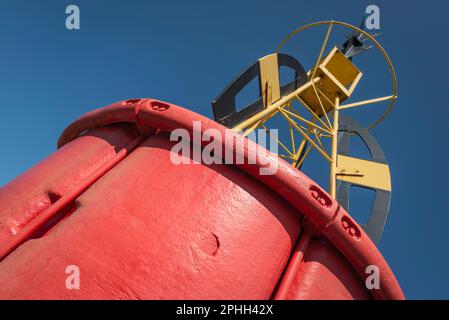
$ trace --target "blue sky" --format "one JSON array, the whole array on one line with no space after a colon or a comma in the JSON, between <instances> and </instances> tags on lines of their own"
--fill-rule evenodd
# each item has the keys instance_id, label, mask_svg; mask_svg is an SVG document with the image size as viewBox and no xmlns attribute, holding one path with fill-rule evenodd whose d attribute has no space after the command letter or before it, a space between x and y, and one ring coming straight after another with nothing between
<instances>
[{"instance_id":1,"label":"blue sky","mask_svg":"<svg viewBox=\"0 0 449 320\"><path fill-rule=\"evenodd\" d=\"M380 6L382 35L379 39L388 51L395 66L399 82L399 100L389 117L372 131L382 146L391 166L393 182L393 196L389 219L379 247L394 271L407 297L418 299L449 299L449 263L448 244L449 210L446 202L449 158L448 143L447 68L446 57L448 46L444 34L449 6L445 2L429 0L420 4L407 4L402 1L267 1L106 1L102 0L44 1L0 0L0 38L2 42L0 53L0 136L2 147L0 162L0 185L5 184L55 150L58 136L69 123L85 112L121 100L136 97L151 97L172 102L211 117L210 103L226 84L245 67L272 51L285 35L297 27L313 21L333 19L358 24L367 5L374 4ZM69 31L65 28L65 7L70 4L79 5L81 12L81 30ZM309 48L305 46L298 51L298 59L308 68ZM376 74L380 69L365 62L364 74Z\"/></svg>"}]
</instances>

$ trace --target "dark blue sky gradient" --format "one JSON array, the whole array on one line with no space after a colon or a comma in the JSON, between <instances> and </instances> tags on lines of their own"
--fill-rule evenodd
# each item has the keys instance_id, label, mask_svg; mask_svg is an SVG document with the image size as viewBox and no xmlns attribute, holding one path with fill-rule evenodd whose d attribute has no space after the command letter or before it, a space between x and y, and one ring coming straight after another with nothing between
<instances>
[{"instance_id":1,"label":"dark blue sky gradient","mask_svg":"<svg viewBox=\"0 0 449 320\"><path fill-rule=\"evenodd\" d=\"M54 151L58 136L69 123L85 112L124 99L138 97L151 97L172 102L211 117L210 102L235 75L258 58L271 52L287 33L299 26L313 21L333 19L358 24L368 1L266 1L106 1L102 0L54 1L0 0L0 37L2 44L0 52L0 133L2 148L0 160L0 186L6 183ZM448 236L449 218L447 185L449 156L448 139L448 45L444 34L449 8L445 1L427 1L417 4L400 1L374 1L381 8L381 26L383 34L379 39L388 51L395 66L399 82L399 100L391 115L372 132L380 142L391 165L393 184L393 198L388 222L379 247L394 271L408 298L449 298L449 271ZM81 31L68 31L65 27L65 7L70 4L78 4L81 10ZM309 69L310 51L307 46L299 50L297 58ZM366 75L374 74L381 70L367 62L363 70ZM380 93L382 82L372 90L373 95Z\"/></svg>"}]
</instances>

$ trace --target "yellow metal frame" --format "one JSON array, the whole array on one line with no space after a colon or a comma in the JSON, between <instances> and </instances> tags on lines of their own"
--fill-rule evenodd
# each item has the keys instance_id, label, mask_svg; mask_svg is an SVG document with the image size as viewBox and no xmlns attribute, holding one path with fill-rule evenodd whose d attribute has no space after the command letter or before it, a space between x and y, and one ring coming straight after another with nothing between
<instances>
[{"instance_id":1,"label":"yellow metal frame","mask_svg":"<svg viewBox=\"0 0 449 320\"><path fill-rule=\"evenodd\" d=\"M390 104L382 116L366 128L370 129L380 123L390 112L397 98L397 79L392 62L385 50L374 37L365 31L353 25L343 22L331 20L332 21L321 21L308 24L298 28L293 31L279 44L275 50L277 54L288 40L292 38L302 31L321 25L329 25L328 31L325 38L324 43L327 43L328 38L333 25L339 25L361 33L369 39L376 47L379 50L387 64L391 75L392 83L392 94L384 97L371 99L340 106L340 109L345 109L370 104L372 104L384 101L391 100Z\"/></svg>"},{"instance_id":2,"label":"yellow metal frame","mask_svg":"<svg viewBox=\"0 0 449 320\"><path fill-rule=\"evenodd\" d=\"M247 135L258 128L262 128L269 132L265 125L268 120L278 113L288 121L291 149L277 139L275 140L287 154L279 154L284 159L290 160L295 167L299 168L313 147L330 163L330 195L336 196L336 179L355 182L369 186L377 186L383 189L391 189L389 175L378 175L383 177L378 179L375 170L385 171L383 167L368 165L360 159L352 158L348 159L338 156L337 150L338 140L338 127L339 111L389 100L392 100L384 114L367 128L372 128L385 118L390 111L397 97L397 79L391 61L382 46L370 35L364 31L347 23L335 21L321 21L306 25L295 30L286 37L276 49L276 53L280 50L287 41L302 31L319 25L329 25L314 67L308 73L308 81L302 86L281 98L280 93L277 55L273 54L260 58L260 83L265 109L238 124L233 129ZM382 54L388 65L393 83L393 93L388 96L341 105L341 102L350 97L360 79L362 74L337 48L333 48L325 57L324 54L332 29L334 25L340 25L354 30L363 34L372 41ZM292 102L299 102L313 119L308 120L292 106ZM331 138L331 151L327 151L322 142L321 138ZM295 140L295 131L299 133L303 139L297 147ZM351 166L364 166L365 170L353 169ZM311 103L310 95L311 91L315 96L315 102ZM328 116L331 112L333 116L332 121ZM335 63L330 69L329 63ZM333 87L330 95L329 87ZM308 141L309 146L305 149ZM353 173L358 170L358 174Z\"/></svg>"}]
</instances>

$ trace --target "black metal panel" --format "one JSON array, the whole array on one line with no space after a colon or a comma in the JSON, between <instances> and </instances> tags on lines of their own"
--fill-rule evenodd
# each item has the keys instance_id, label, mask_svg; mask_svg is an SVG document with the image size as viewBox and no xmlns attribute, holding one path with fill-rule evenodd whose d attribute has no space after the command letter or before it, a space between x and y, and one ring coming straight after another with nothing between
<instances>
[{"instance_id":1,"label":"black metal panel","mask_svg":"<svg viewBox=\"0 0 449 320\"><path fill-rule=\"evenodd\" d=\"M344 181L337 180L337 199L342 206L349 211L349 191L351 186L355 185L362 188L374 190L376 194L369 219L366 225L361 225L376 245L380 240L388 215L391 198L391 191L381 190L383 189L372 188ZM387 164L383 151L380 146L371 134L367 130L354 120L348 116L341 114L339 120L338 151L340 155L350 156L349 135L356 134L362 139L370 153L372 158L370 161Z\"/></svg>"},{"instance_id":2,"label":"black metal panel","mask_svg":"<svg viewBox=\"0 0 449 320\"><path fill-rule=\"evenodd\" d=\"M281 97L286 95L292 92L307 82L307 76L306 72L302 66L294 57L287 54L283 54L279 53L278 56L278 62L279 68L283 66L295 70L295 79L292 81L280 87Z\"/></svg>"}]
</instances>

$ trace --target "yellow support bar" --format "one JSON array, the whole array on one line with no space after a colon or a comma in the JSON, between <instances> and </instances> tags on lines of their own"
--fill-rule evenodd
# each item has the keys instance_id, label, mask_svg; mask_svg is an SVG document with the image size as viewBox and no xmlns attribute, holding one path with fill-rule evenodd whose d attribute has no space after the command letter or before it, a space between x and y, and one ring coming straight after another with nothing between
<instances>
[{"instance_id":1,"label":"yellow support bar","mask_svg":"<svg viewBox=\"0 0 449 320\"><path fill-rule=\"evenodd\" d=\"M231 129L238 131L243 130L253 125L263 119L268 119L272 114L285 105L299 94L308 88L314 83L320 81L320 77L317 77L312 80L308 82L294 91L287 95L283 97L260 112L245 120Z\"/></svg>"},{"instance_id":2,"label":"yellow support bar","mask_svg":"<svg viewBox=\"0 0 449 320\"><path fill-rule=\"evenodd\" d=\"M389 95L391 96L388 96L372 99L361 101L344 105L341 105L339 108L340 110L357 107L362 106L369 104L379 103L379 102L396 99L397 97L393 95Z\"/></svg>"},{"instance_id":3,"label":"yellow support bar","mask_svg":"<svg viewBox=\"0 0 449 320\"><path fill-rule=\"evenodd\" d=\"M339 112L338 108L340 101L339 97L336 97L335 102L335 106L333 118L333 127L331 147L331 155L330 178L330 193L332 197L336 198L336 178L338 158L337 157L338 134L339 124L338 126L339 120Z\"/></svg>"}]
</instances>

